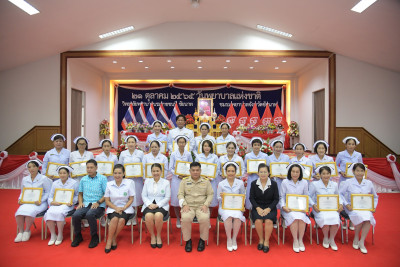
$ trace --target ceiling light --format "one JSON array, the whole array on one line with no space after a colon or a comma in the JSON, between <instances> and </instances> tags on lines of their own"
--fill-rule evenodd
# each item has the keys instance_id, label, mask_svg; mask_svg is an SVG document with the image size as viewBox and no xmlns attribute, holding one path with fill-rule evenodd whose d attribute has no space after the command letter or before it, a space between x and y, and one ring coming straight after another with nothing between
<instances>
[{"instance_id":1,"label":"ceiling light","mask_svg":"<svg viewBox=\"0 0 400 267\"><path fill-rule=\"evenodd\" d=\"M199 60L196 61L200 63L202 62L199 58Z\"/></svg>"},{"instance_id":2,"label":"ceiling light","mask_svg":"<svg viewBox=\"0 0 400 267\"><path fill-rule=\"evenodd\" d=\"M10 0L8 1L12 3L30 15L32 15L40 13L37 9L25 1L23 0Z\"/></svg>"},{"instance_id":3,"label":"ceiling light","mask_svg":"<svg viewBox=\"0 0 400 267\"><path fill-rule=\"evenodd\" d=\"M230 61L231 60L227 59L226 62L229 63Z\"/></svg>"},{"instance_id":4,"label":"ceiling light","mask_svg":"<svg viewBox=\"0 0 400 267\"><path fill-rule=\"evenodd\" d=\"M224 69L227 69L229 67L225 66L224 65Z\"/></svg>"},{"instance_id":5,"label":"ceiling light","mask_svg":"<svg viewBox=\"0 0 400 267\"><path fill-rule=\"evenodd\" d=\"M173 62L171 60L167 60L168 63Z\"/></svg>"},{"instance_id":6,"label":"ceiling light","mask_svg":"<svg viewBox=\"0 0 400 267\"><path fill-rule=\"evenodd\" d=\"M282 60L282 63L286 63L287 61L286 60Z\"/></svg>"},{"instance_id":7,"label":"ceiling light","mask_svg":"<svg viewBox=\"0 0 400 267\"><path fill-rule=\"evenodd\" d=\"M115 64L118 62L114 60L112 63Z\"/></svg>"},{"instance_id":8,"label":"ceiling light","mask_svg":"<svg viewBox=\"0 0 400 267\"><path fill-rule=\"evenodd\" d=\"M200 66L196 67L199 69L202 69L202 67Z\"/></svg>"},{"instance_id":9,"label":"ceiling light","mask_svg":"<svg viewBox=\"0 0 400 267\"><path fill-rule=\"evenodd\" d=\"M145 69L148 69L150 67L146 66L145 65Z\"/></svg>"},{"instance_id":10,"label":"ceiling light","mask_svg":"<svg viewBox=\"0 0 400 267\"><path fill-rule=\"evenodd\" d=\"M143 63L143 60L140 60L137 62L142 63Z\"/></svg>"},{"instance_id":11,"label":"ceiling light","mask_svg":"<svg viewBox=\"0 0 400 267\"><path fill-rule=\"evenodd\" d=\"M290 37L294 36L292 34L281 31L268 27L258 24L256 27L258 29L262 30L275 34L281 35L286 37Z\"/></svg>"},{"instance_id":12,"label":"ceiling light","mask_svg":"<svg viewBox=\"0 0 400 267\"><path fill-rule=\"evenodd\" d=\"M361 0L359 3L354 6L351 10L355 12L361 13L370 6L378 0Z\"/></svg>"},{"instance_id":13,"label":"ceiling light","mask_svg":"<svg viewBox=\"0 0 400 267\"><path fill-rule=\"evenodd\" d=\"M111 37L113 36L122 34L127 32L135 30L133 26L128 26L130 27L127 27L117 30L103 34L99 35L99 38L103 39L104 38Z\"/></svg>"},{"instance_id":14,"label":"ceiling light","mask_svg":"<svg viewBox=\"0 0 400 267\"><path fill-rule=\"evenodd\" d=\"M173 69L176 67L172 66L169 68Z\"/></svg>"},{"instance_id":15,"label":"ceiling light","mask_svg":"<svg viewBox=\"0 0 400 267\"><path fill-rule=\"evenodd\" d=\"M255 68L252 66L248 68L253 69Z\"/></svg>"},{"instance_id":16,"label":"ceiling light","mask_svg":"<svg viewBox=\"0 0 400 267\"><path fill-rule=\"evenodd\" d=\"M276 70L280 68L279 67L275 67Z\"/></svg>"},{"instance_id":17,"label":"ceiling light","mask_svg":"<svg viewBox=\"0 0 400 267\"><path fill-rule=\"evenodd\" d=\"M256 59L255 58L254 62L257 63L260 61Z\"/></svg>"},{"instance_id":18,"label":"ceiling light","mask_svg":"<svg viewBox=\"0 0 400 267\"><path fill-rule=\"evenodd\" d=\"M120 68L124 70L125 68L126 67L122 67Z\"/></svg>"}]
</instances>

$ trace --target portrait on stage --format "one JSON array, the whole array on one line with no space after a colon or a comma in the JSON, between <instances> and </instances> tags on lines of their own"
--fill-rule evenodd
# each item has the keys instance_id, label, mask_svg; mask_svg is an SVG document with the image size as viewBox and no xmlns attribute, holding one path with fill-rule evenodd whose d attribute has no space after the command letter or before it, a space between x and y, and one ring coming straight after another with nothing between
<instances>
[{"instance_id":1,"label":"portrait on stage","mask_svg":"<svg viewBox=\"0 0 400 267\"><path fill-rule=\"evenodd\" d=\"M198 98L198 112L200 117L205 116L210 116L212 115L213 107L213 99L211 98Z\"/></svg>"}]
</instances>

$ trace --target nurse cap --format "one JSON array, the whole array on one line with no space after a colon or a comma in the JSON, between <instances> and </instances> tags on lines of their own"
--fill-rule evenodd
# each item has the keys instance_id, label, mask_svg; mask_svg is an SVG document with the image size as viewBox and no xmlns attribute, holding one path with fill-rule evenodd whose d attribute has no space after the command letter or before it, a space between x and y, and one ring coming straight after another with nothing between
<instances>
[{"instance_id":1,"label":"nurse cap","mask_svg":"<svg viewBox=\"0 0 400 267\"><path fill-rule=\"evenodd\" d=\"M125 138L125 143L127 143L129 139L130 138L134 138L136 141L137 144L139 141L139 139L134 135L130 135Z\"/></svg>"},{"instance_id":2,"label":"nurse cap","mask_svg":"<svg viewBox=\"0 0 400 267\"><path fill-rule=\"evenodd\" d=\"M37 163L39 168L43 165L42 164L39 160L35 159L31 159L33 160L29 160L26 164L26 168L28 168L29 163L34 162L36 162Z\"/></svg>"},{"instance_id":3,"label":"nurse cap","mask_svg":"<svg viewBox=\"0 0 400 267\"><path fill-rule=\"evenodd\" d=\"M60 165L62 166L58 166L56 170L56 171L58 174L61 169L65 169L68 170L69 173L72 173L74 169L72 167L65 165Z\"/></svg>"},{"instance_id":4,"label":"nurse cap","mask_svg":"<svg viewBox=\"0 0 400 267\"><path fill-rule=\"evenodd\" d=\"M54 141L55 137L60 136L63 138L63 141L67 141L66 140L65 136L59 133L55 133L57 134L53 134L50 139L52 140L50 141Z\"/></svg>"},{"instance_id":5,"label":"nurse cap","mask_svg":"<svg viewBox=\"0 0 400 267\"><path fill-rule=\"evenodd\" d=\"M223 125L227 125L230 130L231 126L228 122L222 122L219 127L221 129Z\"/></svg>"},{"instance_id":6,"label":"nurse cap","mask_svg":"<svg viewBox=\"0 0 400 267\"><path fill-rule=\"evenodd\" d=\"M275 140L271 142L271 144L272 148L275 144L275 143L279 142L283 145L284 145L282 141L280 140Z\"/></svg>"},{"instance_id":7,"label":"nurse cap","mask_svg":"<svg viewBox=\"0 0 400 267\"><path fill-rule=\"evenodd\" d=\"M293 150L295 150L297 145L302 145L304 150L307 150L307 146L306 148L305 144L301 143L297 143L293 146Z\"/></svg>"},{"instance_id":8,"label":"nurse cap","mask_svg":"<svg viewBox=\"0 0 400 267\"><path fill-rule=\"evenodd\" d=\"M209 123L205 122L201 123L199 128L200 130L202 126L205 125L209 128L207 129L211 129L211 127Z\"/></svg>"},{"instance_id":9,"label":"nurse cap","mask_svg":"<svg viewBox=\"0 0 400 267\"><path fill-rule=\"evenodd\" d=\"M345 144L346 144L346 143L349 139L353 139L355 141L356 145L360 144L360 142L357 138L352 136L347 136L349 137L345 137L342 142Z\"/></svg>"},{"instance_id":10,"label":"nurse cap","mask_svg":"<svg viewBox=\"0 0 400 267\"><path fill-rule=\"evenodd\" d=\"M328 167L331 171L331 173L335 172L335 170L332 166L326 165L322 165L318 166L315 170L316 173L319 173L321 168L324 167Z\"/></svg>"},{"instance_id":11,"label":"nurse cap","mask_svg":"<svg viewBox=\"0 0 400 267\"><path fill-rule=\"evenodd\" d=\"M367 168L368 167L364 164L360 162L355 162L357 163L353 163L348 166L347 169L353 170L354 165L356 164L360 164L364 166L366 170Z\"/></svg>"},{"instance_id":12,"label":"nurse cap","mask_svg":"<svg viewBox=\"0 0 400 267\"><path fill-rule=\"evenodd\" d=\"M160 148L162 145L162 143L158 140L152 140L150 143L150 147L153 142L157 142L159 145Z\"/></svg>"},{"instance_id":13,"label":"nurse cap","mask_svg":"<svg viewBox=\"0 0 400 267\"><path fill-rule=\"evenodd\" d=\"M236 162L232 161L227 161L223 166L223 168L225 172L226 175L226 170L229 165L233 165L237 167L235 168L238 169L240 168L238 164Z\"/></svg>"},{"instance_id":14,"label":"nurse cap","mask_svg":"<svg viewBox=\"0 0 400 267\"><path fill-rule=\"evenodd\" d=\"M262 138L260 137L254 137L250 140L250 144L254 143L253 142L253 141L258 140L260 140L262 144L264 142Z\"/></svg>"},{"instance_id":15,"label":"nurse cap","mask_svg":"<svg viewBox=\"0 0 400 267\"><path fill-rule=\"evenodd\" d=\"M110 145L113 146L113 144L111 140L112 139L104 139L100 141L99 146L102 147L104 142L107 141L108 141L112 144Z\"/></svg>"},{"instance_id":16,"label":"nurse cap","mask_svg":"<svg viewBox=\"0 0 400 267\"><path fill-rule=\"evenodd\" d=\"M85 143L89 143L89 141L86 137L80 136L77 137L73 140L74 144L78 144L76 143L81 139L83 139L87 142Z\"/></svg>"},{"instance_id":17,"label":"nurse cap","mask_svg":"<svg viewBox=\"0 0 400 267\"><path fill-rule=\"evenodd\" d=\"M152 128L154 128L155 123L160 123L162 127L163 125L163 123L159 120L155 120L151 125Z\"/></svg>"},{"instance_id":18,"label":"nurse cap","mask_svg":"<svg viewBox=\"0 0 400 267\"><path fill-rule=\"evenodd\" d=\"M321 143L325 144L328 149L329 145L326 141L322 140L317 140L319 141L316 141L313 145L314 150L316 146L320 143Z\"/></svg>"},{"instance_id":19,"label":"nurse cap","mask_svg":"<svg viewBox=\"0 0 400 267\"><path fill-rule=\"evenodd\" d=\"M299 169L303 172L302 173L305 171L305 167L302 165L298 163L291 163L293 164L289 164L286 168L289 170L292 166L297 166L301 168Z\"/></svg>"}]
</instances>

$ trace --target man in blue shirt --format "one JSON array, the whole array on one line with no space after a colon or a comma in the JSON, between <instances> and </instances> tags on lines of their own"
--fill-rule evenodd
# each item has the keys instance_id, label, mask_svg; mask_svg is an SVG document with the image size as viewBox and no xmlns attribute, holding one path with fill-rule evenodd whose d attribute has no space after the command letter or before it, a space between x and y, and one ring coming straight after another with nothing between
<instances>
[{"instance_id":1,"label":"man in blue shirt","mask_svg":"<svg viewBox=\"0 0 400 267\"><path fill-rule=\"evenodd\" d=\"M104 195L106 190L107 178L102 175L97 173L97 161L91 159L86 162L87 175L83 177L80 182L78 199L79 203L77 208L72 217L72 221L74 228L74 239L70 246L77 247L83 240L81 232L81 221L83 218L87 219L90 227L91 240L88 248L93 248L97 246L99 242L99 237L97 233L97 219L101 217L104 213L105 208Z\"/></svg>"}]
</instances>

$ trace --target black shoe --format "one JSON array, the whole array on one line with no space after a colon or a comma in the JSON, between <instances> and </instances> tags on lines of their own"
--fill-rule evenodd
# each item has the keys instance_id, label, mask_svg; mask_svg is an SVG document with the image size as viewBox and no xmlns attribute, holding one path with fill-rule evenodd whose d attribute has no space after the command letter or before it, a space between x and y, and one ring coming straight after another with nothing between
<instances>
[{"instance_id":1,"label":"black shoe","mask_svg":"<svg viewBox=\"0 0 400 267\"><path fill-rule=\"evenodd\" d=\"M258 250L263 250L264 247L262 243L259 243L257 247Z\"/></svg>"},{"instance_id":2,"label":"black shoe","mask_svg":"<svg viewBox=\"0 0 400 267\"><path fill-rule=\"evenodd\" d=\"M162 243L160 244L156 243L158 244L156 244L157 248L162 248L163 244Z\"/></svg>"},{"instance_id":3,"label":"black shoe","mask_svg":"<svg viewBox=\"0 0 400 267\"><path fill-rule=\"evenodd\" d=\"M111 252L111 248L109 249L105 249L105 253L107 253Z\"/></svg>"},{"instance_id":4,"label":"black shoe","mask_svg":"<svg viewBox=\"0 0 400 267\"><path fill-rule=\"evenodd\" d=\"M97 246L99 242L99 238L97 234L96 234L92 236L91 239L91 240L88 247L90 248L94 248L97 247Z\"/></svg>"},{"instance_id":5,"label":"black shoe","mask_svg":"<svg viewBox=\"0 0 400 267\"><path fill-rule=\"evenodd\" d=\"M77 234L77 236L76 234L72 243L71 242L71 247L75 247L79 246L79 245L83 240L82 236L81 234Z\"/></svg>"},{"instance_id":6,"label":"black shoe","mask_svg":"<svg viewBox=\"0 0 400 267\"><path fill-rule=\"evenodd\" d=\"M117 245L113 246L112 244L111 248L112 250L116 250L117 249Z\"/></svg>"},{"instance_id":7,"label":"black shoe","mask_svg":"<svg viewBox=\"0 0 400 267\"><path fill-rule=\"evenodd\" d=\"M157 244L152 244L150 243L151 248L156 248L157 246Z\"/></svg>"},{"instance_id":8,"label":"black shoe","mask_svg":"<svg viewBox=\"0 0 400 267\"><path fill-rule=\"evenodd\" d=\"M191 239L187 241L186 240L185 251L187 252L191 252L192 250L192 240Z\"/></svg>"},{"instance_id":9,"label":"black shoe","mask_svg":"<svg viewBox=\"0 0 400 267\"><path fill-rule=\"evenodd\" d=\"M269 251L269 246L264 246L263 251L264 253L268 253Z\"/></svg>"},{"instance_id":10,"label":"black shoe","mask_svg":"<svg viewBox=\"0 0 400 267\"><path fill-rule=\"evenodd\" d=\"M205 249L205 241L200 238L198 245L198 246L197 250L201 252L202 251Z\"/></svg>"}]
</instances>

